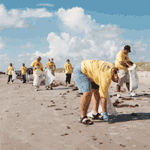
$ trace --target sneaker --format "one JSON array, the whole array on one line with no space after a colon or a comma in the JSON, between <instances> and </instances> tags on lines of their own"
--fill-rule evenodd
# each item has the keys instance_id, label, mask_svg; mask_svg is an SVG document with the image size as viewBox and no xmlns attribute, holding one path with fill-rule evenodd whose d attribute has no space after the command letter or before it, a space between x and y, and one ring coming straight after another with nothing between
<instances>
[{"instance_id":1,"label":"sneaker","mask_svg":"<svg viewBox=\"0 0 150 150\"><path fill-rule=\"evenodd\" d=\"M121 97L120 93L117 93L117 98L121 98Z\"/></svg>"},{"instance_id":2,"label":"sneaker","mask_svg":"<svg viewBox=\"0 0 150 150\"><path fill-rule=\"evenodd\" d=\"M102 113L103 119L104 121L109 122L110 120L108 115L106 111L105 113Z\"/></svg>"},{"instance_id":3,"label":"sneaker","mask_svg":"<svg viewBox=\"0 0 150 150\"><path fill-rule=\"evenodd\" d=\"M129 96L133 97L136 96L136 93L131 92L130 94L129 92Z\"/></svg>"}]
</instances>

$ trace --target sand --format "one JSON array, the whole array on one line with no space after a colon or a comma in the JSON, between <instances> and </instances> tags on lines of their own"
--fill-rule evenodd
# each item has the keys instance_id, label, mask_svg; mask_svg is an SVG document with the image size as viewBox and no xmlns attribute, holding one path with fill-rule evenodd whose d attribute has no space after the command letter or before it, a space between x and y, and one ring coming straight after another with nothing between
<instances>
[{"instance_id":1,"label":"sand","mask_svg":"<svg viewBox=\"0 0 150 150\"><path fill-rule=\"evenodd\" d=\"M78 95L78 90L72 92L72 87L58 86L53 88L55 90L45 90L44 86L41 86L41 91L37 91L36 92L30 81L30 84L24 84L19 80L17 80L12 84L7 85L7 75L0 75L0 140L0 150L87 150L114 149L118 150L122 149L139 150L150 150L150 100L149 98L150 90L149 82L150 72L138 72L139 78L139 87L136 91L138 95L130 100L125 90L125 86L121 89L125 91L120 94L124 98L119 98L120 103L115 107L119 115L116 118L111 115L111 123L96 121L94 121L94 125L88 126L79 123L80 113L80 98ZM116 84L112 82L109 91L112 96L110 100L114 103L117 99L116 95ZM56 73L57 81L65 81L65 73ZM147 74L147 77L143 77L142 74ZM91 104L89 110L89 112L91 111Z\"/></svg>"}]
</instances>

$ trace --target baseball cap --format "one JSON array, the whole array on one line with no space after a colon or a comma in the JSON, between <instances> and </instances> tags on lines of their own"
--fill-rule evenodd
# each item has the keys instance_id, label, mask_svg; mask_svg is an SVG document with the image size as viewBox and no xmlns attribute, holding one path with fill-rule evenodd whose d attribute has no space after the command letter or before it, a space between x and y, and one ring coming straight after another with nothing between
<instances>
[{"instance_id":1,"label":"baseball cap","mask_svg":"<svg viewBox=\"0 0 150 150\"><path fill-rule=\"evenodd\" d=\"M128 45L127 45L123 48L125 49L129 52L131 52L131 47Z\"/></svg>"},{"instance_id":2,"label":"baseball cap","mask_svg":"<svg viewBox=\"0 0 150 150\"><path fill-rule=\"evenodd\" d=\"M42 59L41 56L37 56L37 60L38 58L41 59Z\"/></svg>"}]
</instances>

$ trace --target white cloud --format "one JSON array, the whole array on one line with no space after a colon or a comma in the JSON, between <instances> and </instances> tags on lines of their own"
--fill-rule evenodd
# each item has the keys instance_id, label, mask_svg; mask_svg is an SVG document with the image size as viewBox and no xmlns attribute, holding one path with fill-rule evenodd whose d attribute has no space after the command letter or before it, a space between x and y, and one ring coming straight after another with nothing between
<instances>
[{"instance_id":1,"label":"white cloud","mask_svg":"<svg viewBox=\"0 0 150 150\"><path fill-rule=\"evenodd\" d=\"M27 27L31 28L31 24L27 23L26 18L32 17L41 18L46 17L50 17L53 15L49 12L45 10L47 9L44 8L38 9L30 9L28 8L25 10L12 9L13 10L7 11L7 10L3 4L0 4L0 30L2 30L10 28L27 28Z\"/></svg>"},{"instance_id":2,"label":"white cloud","mask_svg":"<svg viewBox=\"0 0 150 150\"><path fill-rule=\"evenodd\" d=\"M51 13L47 11L46 10L45 8L37 9L31 9L27 8L26 10L23 10L20 16L22 17L20 18L25 18L34 17L39 18L48 17L52 17L52 13Z\"/></svg>"},{"instance_id":3,"label":"white cloud","mask_svg":"<svg viewBox=\"0 0 150 150\"><path fill-rule=\"evenodd\" d=\"M90 30L90 26L94 26L92 25L96 22L93 20L91 20L91 16L90 15L86 15L85 16L84 11L83 9L78 7L74 7L74 8L66 10L62 8L60 8L56 14L58 15L65 25L72 29L77 31L80 30L78 31L83 31L88 32Z\"/></svg>"},{"instance_id":4,"label":"white cloud","mask_svg":"<svg viewBox=\"0 0 150 150\"><path fill-rule=\"evenodd\" d=\"M23 46L19 46L19 48L25 48L23 49L29 48L33 48L34 46L28 43L28 44Z\"/></svg>"},{"instance_id":5,"label":"white cloud","mask_svg":"<svg viewBox=\"0 0 150 150\"><path fill-rule=\"evenodd\" d=\"M6 49L6 45L3 43L2 38L1 36L0 38L0 51L2 49Z\"/></svg>"},{"instance_id":6,"label":"white cloud","mask_svg":"<svg viewBox=\"0 0 150 150\"><path fill-rule=\"evenodd\" d=\"M54 4L45 3L41 3L36 5L37 6L43 6L54 7Z\"/></svg>"},{"instance_id":7,"label":"white cloud","mask_svg":"<svg viewBox=\"0 0 150 150\"><path fill-rule=\"evenodd\" d=\"M120 36L126 32L115 25L108 24L106 25L97 24L94 19L93 21L91 17L92 16L86 15L84 14L84 10L81 8L76 7L71 9L65 10L63 8L59 9L57 13L56 14L61 18L63 25L65 25L69 30L63 32L59 35L53 32L49 33L47 37L47 41L49 42L49 51L45 53L38 51L27 56L29 60L34 60L39 54L43 59L41 60L46 60L46 58L54 57L54 60L60 64L62 66L63 63L69 58L73 64L75 64L83 60L84 59L92 59L105 60L110 62L114 62L116 55L118 51L122 50L125 45L131 45L131 47L132 51L136 51L137 52L140 50L144 51L148 49L148 45L147 44L143 44L141 41L133 42L129 40L124 41ZM71 36L70 30L71 31L76 32L76 36ZM141 58L144 59L144 57Z\"/></svg>"}]
</instances>

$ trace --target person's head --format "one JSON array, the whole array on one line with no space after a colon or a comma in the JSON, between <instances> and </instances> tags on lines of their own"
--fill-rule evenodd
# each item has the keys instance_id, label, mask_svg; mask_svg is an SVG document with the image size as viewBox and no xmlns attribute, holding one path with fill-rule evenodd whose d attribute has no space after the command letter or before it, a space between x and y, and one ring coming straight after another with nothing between
<instances>
[{"instance_id":1,"label":"person's head","mask_svg":"<svg viewBox=\"0 0 150 150\"><path fill-rule=\"evenodd\" d=\"M24 62L23 64L22 62L22 66L25 66Z\"/></svg>"},{"instance_id":2,"label":"person's head","mask_svg":"<svg viewBox=\"0 0 150 150\"><path fill-rule=\"evenodd\" d=\"M127 44L124 48L124 50L123 50L125 54L127 54L131 52L131 47L128 45Z\"/></svg>"},{"instance_id":3,"label":"person's head","mask_svg":"<svg viewBox=\"0 0 150 150\"><path fill-rule=\"evenodd\" d=\"M38 56L37 59L38 62L40 62L42 58L40 57L42 56Z\"/></svg>"},{"instance_id":4,"label":"person's head","mask_svg":"<svg viewBox=\"0 0 150 150\"><path fill-rule=\"evenodd\" d=\"M71 62L69 61L71 60L67 59L67 63Z\"/></svg>"},{"instance_id":5,"label":"person's head","mask_svg":"<svg viewBox=\"0 0 150 150\"><path fill-rule=\"evenodd\" d=\"M10 63L11 68L12 67L12 63Z\"/></svg>"},{"instance_id":6,"label":"person's head","mask_svg":"<svg viewBox=\"0 0 150 150\"><path fill-rule=\"evenodd\" d=\"M53 58L50 58L50 62L53 62Z\"/></svg>"},{"instance_id":7,"label":"person's head","mask_svg":"<svg viewBox=\"0 0 150 150\"><path fill-rule=\"evenodd\" d=\"M119 79L118 74L118 68L114 67L112 70L112 81L118 83Z\"/></svg>"}]
</instances>

